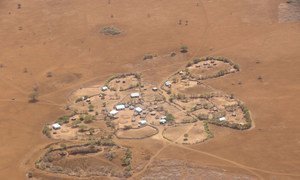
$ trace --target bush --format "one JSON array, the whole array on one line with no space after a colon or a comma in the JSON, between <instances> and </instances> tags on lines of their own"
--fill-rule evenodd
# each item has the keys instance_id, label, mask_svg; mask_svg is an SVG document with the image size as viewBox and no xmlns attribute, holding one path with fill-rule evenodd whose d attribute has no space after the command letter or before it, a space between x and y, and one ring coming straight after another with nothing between
<instances>
[{"instance_id":1,"label":"bush","mask_svg":"<svg viewBox=\"0 0 300 180\"><path fill-rule=\"evenodd\" d=\"M128 130L132 128L132 126L130 125L125 125L124 128L124 130Z\"/></svg>"},{"instance_id":2,"label":"bush","mask_svg":"<svg viewBox=\"0 0 300 180\"><path fill-rule=\"evenodd\" d=\"M114 35L112 36L120 34L121 32L118 28L114 27L104 27L103 29L102 27L101 33L102 33L106 35Z\"/></svg>"},{"instance_id":3,"label":"bush","mask_svg":"<svg viewBox=\"0 0 300 180\"><path fill-rule=\"evenodd\" d=\"M52 77L53 76L52 72L47 72L46 77Z\"/></svg>"},{"instance_id":4,"label":"bush","mask_svg":"<svg viewBox=\"0 0 300 180\"><path fill-rule=\"evenodd\" d=\"M198 116L197 116L199 120L208 120L208 114L198 114Z\"/></svg>"},{"instance_id":5,"label":"bush","mask_svg":"<svg viewBox=\"0 0 300 180\"><path fill-rule=\"evenodd\" d=\"M51 136L50 131L51 133L51 127L50 129L48 124L46 124L43 129L42 132L44 135L50 138Z\"/></svg>"},{"instance_id":6,"label":"bush","mask_svg":"<svg viewBox=\"0 0 300 180\"><path fill-rule=\"evenodd\" d=\"M153 59L153 55L151 54L145 54L143 60Z\"/></svg>"},{"instance_id":7,"label":"bush","mask_svg":"<svg viewBox=\"0 0 300 180\"><path fill-rule=\"evenodd\" d=\"M83 125L80 125L79 128L79 130L77 131L81 132L85 132L87 130L87 126Z\"/></svg>"},{"instance_id":8,"label":"bush","mask_svg":"<svg viewBox=\"0 0 300 180\"><path fill-rule=\"evenodd\" d=\"M56 122L56 123L61 124L59 125L65 124L69 122L69 116L61 116L63 117L59 117Z\"/></svg>"},{"instance_id":9,"label":"bush","mask_svg":"<svg viewBox=\"0 0 300 180\"><path fill-rule=\"evenodd\" d=\"M90 112L94 111L94 107L91 103L88 107L89 112Z\"/></svg>"},{"instance_id":10,"label":"bush","mask_svg":"<svg viewBox=\"0 0 300 180\"><path fill-rule=\"evenodd\" d=\"M169 122L176 120L175 119L175 118L172 114L168 113L166 116L166 120Z\"/></svg>"},{"instance_id":11,"label":"bush","mask_svg":"<svg viewBox=\"0 0 300 180\"><path fill-rule=\"evenodd\" d=\"M37 90L32 90L34 91L30 94L29 94L28 98L29 96L29 101L30 103L34 103L38 101L38 98L39 94Z\"/></svg>"},{"instance_id":12,"label":"bush","mask_svg":"<svg viewBox=\"0 0 300 180\"><path fill-rule=\"evenodd\" d=\"M72 123L72 128L77 128L78 126L81 122L82 121L78 119L73 122Z\"/></svg>"},{"instance_id":13,"label":"bush","mask_svg":"<svg viewBox=\"0 0 300 180\"><path fill-rule=\"evenodd\" d=\"M83 122L86 124L91 123L94 119L95 121L95 116L89 115L90 114L86 115L85 114Z\"/></svg>"},{"instance_id":14,"label":"bush","mask_svg":"<svg viewBox=\"0 0 300 180\"><path fill-rule=\"evenodd\" d=\"M183 53L187 53L188 51L188 47L186 45L182 45L180 48L180 52Z\"/></svg>"},{"instance_id":15,"label":"bush","mask_svg":"<svg viewBox=\"0 0 300 180\"><path fill-rule=\"evenodd\" d=\"M238 70L239 72L240 68L238 64L236 64L232 67L234 67L234 69Z\"/></svg>"},{"instance_id":16,"label":"bush","mask_svg":"<svg viewBox=\"0 0 300 180\"><path fill-rule=\"evenodd\" d=\"M105 155L106 158L110 161L111 161L116 157L116 153L112 152L107 152Z\"/></svg>"},{"instance_id":17,"label":"bush","mask_svg":"<svg viewBox=\"0 0 300 180\"><path fill-rule=\"evenodd\" d=\"M213 138L214 137L213 133L209 130L208 123L207 122L203 122L205 123L203 124L205 132L208 134L208 138Z\"/></svg>"},{"instance_id":18,"label":"bush","mask_svg":"<svg viewBox=\"0 0 300 180\"><path fill-rule=\"evenodd\" d=\"M131 149L127 149L124 156L122 160L122 165L125 166L129 166L131 163L132 156L132 152L129 150Z\"/></svg>"}]
</instances>

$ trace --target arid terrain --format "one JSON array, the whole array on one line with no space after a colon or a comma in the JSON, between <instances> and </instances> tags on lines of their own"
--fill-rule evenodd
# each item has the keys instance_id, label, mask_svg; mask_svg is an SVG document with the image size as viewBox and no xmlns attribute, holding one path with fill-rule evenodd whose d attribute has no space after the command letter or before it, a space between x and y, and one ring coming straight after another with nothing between
<instances>
[{"instance_id":1,"label":"arid terrain","mask_svg":"<svg viewBox=\"0 0 300 180\"><path fill-rule=\"evenodd\" d=\"M163 0L98 0L74 1L36 0L32 1L18 0L1 0L0 5L0 118L1 135L0 162L0 179L75 179L108 179L113 178L152 179L300 179L300 124L298 112L300 101L300 2L296 0L175 0L171 1ZM140 127L141 116L132 120L132 113L127 109L119 112L117 118L111 121L104 119L103 106L111 111L123 96L127 103L130 99L125 93L134 93L139 82L131 77L108 83L113 75L135 73L142 76L144 103L134 102L152 113L151 98L160 99L159 95L151 96L153 87L158 87L158 91L165 97L161 106L168 110L158 116L173 114L175 118L174 123L156 124L155 116L150 115L149 125ZM225 101L231 102L233 99L241 100L250 111L252 125L243 119L242 111L231 111L225 115L229 123L242 124L236 129L221 125L208 119L203 121L203 114L219 111ZM182 101L182 94L191 95L214 92L218 90L225 94L207 100L214 105L208 108L202 104L206 99L196 100ZM202 61L197 64L188 64L201 57L226 57L236 64L229 65L218 62ZM57 119L62 126L60 130L51 130L48 138L44 127L53 124ZM197 82L187 82L181 75L188 71ZM64 117L74 109L84 115L77 114L67 122ZM188 114L199 119L180 125ZM97 94L89 99L93 106L78 99L86 95L91 96ZM101 88L105 85L109 86L105 96L110 98L102 99ZM163 87L168 79L173 82L169 90ZM87 116L97 112L97 117L90 122ZM214 64L212 70L205 69L205 63ZM172 109L171 103L181 106L181 110ZM225 69L229 73L219 77L218 73ZM112 86L118 93L110 92ZM208 128L213 134L213 139L208 132ZM232 69L233 65L238 65L238 69Z\"/></svg>"}]
</instances>

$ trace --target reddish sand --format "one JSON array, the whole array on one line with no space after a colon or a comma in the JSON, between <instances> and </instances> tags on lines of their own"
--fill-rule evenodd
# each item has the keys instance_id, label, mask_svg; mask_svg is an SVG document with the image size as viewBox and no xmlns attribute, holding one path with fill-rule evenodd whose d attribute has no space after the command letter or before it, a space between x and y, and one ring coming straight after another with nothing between
<instances>
[{"instance_id":1,"label":"reddish sand","mask_svg":"<svg viewBox=\"0 0 300 180\"><path fill-rule=\"evenodd\" d=\"M256 127L248 131L237 131L215 127L218 130L214 138L201 144L190 146L168 146L163 149L155 147L154 158L147 167L152 167L159 158L192 160L200 165L220 166L224 169L236 169L254 176L269 179L300 179L300 123L299 119L300 63L300 21L278 23L278 5L286 0L262 0L258 1L248 0L241 1L231 0L222 1L218 0L175 0L171 1L112 0L110 5L107 0L69 1L65 0L57 1L48 0L44 1L2 0L0 4L0 64L4 64L0 71L0 124L1 130L0 179L24 179L26 171L32 167L38 156L36 152L53 141L43 136L41 132L43 125L64 114L63 108L67 101L67 95L80 87L98 83L117 72L143 72L146 81L158 83L187 63L190 57L207 55L226 56L241 66L241 72L208 81L211 86L229 93L233 93L240 99L244 101L251 111ZM142 61L144 54L151 53L162 55L178 50L183 43L190 48L185 58L161 60L157 59ZM114 25L124 32L120 35L113 37L100 34L101 26ZM28 97L34 86L38 86L40 91L39 102L34 104L27 103ZM134 141L131 146L145 146L145 142ZM45 77L50 70L54 77ZM183 23L178 25L180 18ZM264 79L258 80L258 75ZM184 24L188 19L188 26ZM23 73L25 67L28 72ZM20 3L21 9L17 8Z\"/></svg>"}]
</instances>

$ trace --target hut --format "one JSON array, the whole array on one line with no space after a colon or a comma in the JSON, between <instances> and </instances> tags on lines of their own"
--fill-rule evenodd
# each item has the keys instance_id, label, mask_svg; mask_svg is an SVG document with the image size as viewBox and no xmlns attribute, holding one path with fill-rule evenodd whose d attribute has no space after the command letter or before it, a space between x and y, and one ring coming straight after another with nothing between
<instances>
[{"instance_id":1,"label":"hut","mask_svg":"<svg viewBox=\"0 0 300 180\"><path fill-rule=\"evenodd\" d=\"M139 114L142 112L142 108L138 107L137 107L133 110Z\"/></svg>"},{"instance_id":2,"label":"hut","mask_svg":"<svg viewBox=\"0 0 300 180\"><path fill-rule=\"evenodd\" d=\"M120 111L118 110L124 110L125 109L125 105L121 104L117 105L116 106L116 110Z\"/></svg>"},{"instance_id":3,"label":"hut","mask_svg":"<svg viewBox=\"0 0 300 180\"><path fill-rule=\"evenodd\" d=\"M108 89L108 87L106 86L104 86L100 89L103 91L109 90Z\"/></svg>"},{"instance_id":4,"label":"hut","mask_svg":"<svg viewBox=\"0 0 300 180\"><path fill-rule=\"evenodd\" d=\"M226 118L224 117L219 118L220 121L226 121Z\"/></svg>"},{"instance_id":5,"label":"hut","mask_svg":"<svg viewBox=\"0 0 300 180\"><path fill-rule=\"evenodd\" d=\"M144 119L143 119L139 121L139 124L142 125L146 125L147 123L148 122Z\"/></svg>"},{"instance_id":6,"label":"hut","mask_svg":"<svg viewBox=\"0 0 300 180\"><path fill-rule=\"evenodd\" d=\"M171 87L171 82L170 81L166 81L165 84L165 86L170 87Z\"/></svg>"},{"instance_id":7,"label":"hut","mask_svg":"<svg viewBox=\"0 0 300 180\"><path fill-rule=\"evenodd\" d=\"M56 124L52 124L52 128L55 130L57 130L61 128L61 125L58 123L54 123Z\"/></svg>"},{"instance_id":8,"label":"hut","mask_svg":"<svg viewBox=\"0 0 300 180\"><path fill-rule=\"evenodd\" d=\"M112 116L114 116L119 112L117 110L114 109L111 111L110 112L109 114Z\"/></svg>"},{"instance_id":9,"label":"hut","mask_svg":"<svg viewBox=\"0 0 300 180\"><path fill-rule=\"evenodd\" d=\"M131 98L139 98L140 97L140 93L136 92L135 93L131 93L130 97L131 95Z\"/></svg>"}]
</instances>

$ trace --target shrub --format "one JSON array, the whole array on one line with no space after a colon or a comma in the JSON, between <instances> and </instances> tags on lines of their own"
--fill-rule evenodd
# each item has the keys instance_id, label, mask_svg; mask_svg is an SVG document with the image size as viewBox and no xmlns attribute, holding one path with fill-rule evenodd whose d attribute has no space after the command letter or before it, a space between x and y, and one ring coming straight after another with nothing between
<instances>
[{"instance_id":1,"label":"shrub","mask_svg":"<svg viewBox=\"0 0 300 180\"><path fill-rule=\"evenodd\" d=\"M79 130L77 131L81 132L85 132L87 130L87 126L83 125L80 125L79 128Z\"/></svg>"},{"instance_id":2,"label":"shrub","mask_svg":"<svg viewBox=\"0 0 300 180\"><path fill-rule=\"evenodd\" d=\"M186 45L182 45L180 48L180 52L183 53L187 53L188 51L188 47Z\"/></svg>"},{"instance_id":3,"label":"shrub","mask_svg":"<svg viewBox=\"0 0 300 180\"><path fill-rule=\"evenodd\" d=\"M172 114L168 113L166 116L166 120L169 122L176 120L175 119L175 118Z\"/></svg>"},{"instance_id":4,"label":"shrub","mask_svg":"<svg viewBox=\"0 0 300 180\"><path fill-rule=\"evenodd\" d=\"M153 59L153 55L151 54L145 54L143 60Z\"/></svg>"},{"instance_id":5,"label":"shrub","mask_svg":"<svg viewBox=\"0 0 300 180\"><path fill-rule=\"evenodd\" d=\"M114 27L103 27L101 31L101 33L105 34L106 35L114 35L112 36L120 34L121 32L118 28Z\"/></svg>"},{"instance_id":6,"label":"shrub","mask_svg":"<svg viewBox=\"0 0 300 180\"><path fill-rule=\"evenodd\" d=\"M59 125L65 124L69 122L69 116L61 116L63 117L59 117L56 122L57 123L61 124Z\"/></svg>"},{"instance_id":7,"label":"shrub","mask_svg":"<svg viewBox=\"0 0 300 180\"><path fill-rule=\"evenodd\" d=\"M105 155L106 158L110 161L111 161L116 157L116 153L109 151L111 152L107 152Z\"/></svg>"},{"instance_id":8,"label":"shrub","mask_svg":"<svg viewBox=\"0 0 300 180\"><path fill-rule=\"evenodd\" d=\"M122 160L122 165L125 166L129 166L131 163L132 155L132 151L131 153L130 149L126 149L125 155L124 156Z\"/></svg>"},{"instance_id":9,"label":"shrub","mask_svg":"<svg viewBox=\"0 0 300 180\"><path fill-rule=\"evenodd\" d=\"M78 119L73 122L72 123L72 128L77 128L78 126L81 122L82 121Z\"/></svg>"},{"instance_id":10,"label":"shrub","mask_svg":"<svg viewBox=\"0 0 300 180\"><path fill-rule=\"evenodd\" d=\"M44 135L50 138L51 136L50 131L51 133L51 127L50 129L48 124L46 124L43 129L42 132Z\"/></svg>"},{"instance_id":11,"label":"shrub","mask_svg":"<svg viewBox=\"0 0 300 180\"><path fill-rule=\"evenodd\" d=\"M86 124L91 123L94 119L95 121L95 116L89 115L90 114L86 115L85 114L83 122Z\"/></svg>"},{"instance_id":12,"label":"shrub","mask_svg":"<svg viewBox=\"0 0 300 180\"><path fill-rule=\"evenodd\" d=\"M198 114L198 116L197 116L199 120L208 120L208 114Z\"/></svg>"},{"instance_id":13,"label":"shrub","mask_svg":"<svg viewBox=\"0 0 300 180\"><path fill-rule=\"evenodd\" d=\"M32 90L34 91L30 94L29 94L28 98L29 96L29 101L30 103L34 103L38 101L39 92L36 90Z\"/></svg>"},{"instance_id":14,"label":"shrub","mask_svg":"<svg viewBox=\"0 0 300 180\"><path fill-rule=\"evenodd\" d=\"M52 77L53 76L52 72L47 72L46 77Z\"/></svg>"},{"instance_id":15,"label":"shrub","mask_svg":"<svg viewBox=\"0 0 300 180\"><path fill-rule=\"evenodd\" d=\"M124 130L128 130L132 128L132 126L130 125L125 125L124 128Z\"/></svg>"},{"instance_id":16,"label":"shrub","mask_svg":"<svg viewBox=\"0 0 300 180\"><path fill-rule=\"evenodd\" d=\"M238 70L239 72L240 68L238 64L236 64L232 67L234 67L234 69Z\"/></svg>"},{"instance_id":17,"label":"shrub","mask_svg":"<svg viewBox=\"0 0 300 180\"><path fill-rule=\"evenodd\" d=\"M88 107L89 112L90 112L94 111L94 107L91 103Z\"/></svg>"},{"instance_id":18,"label":"shrub","mask_svg":"<svg viewBox=\"0 0 300 180\"><path fill-rule=\"evenodd\" d=\"M209 123L205 122L203 124L205 132L207 133L208 137L209 138L213 138L214 137L213 133L209 130L208 124Z\"/></svg>"}]
</instances>

